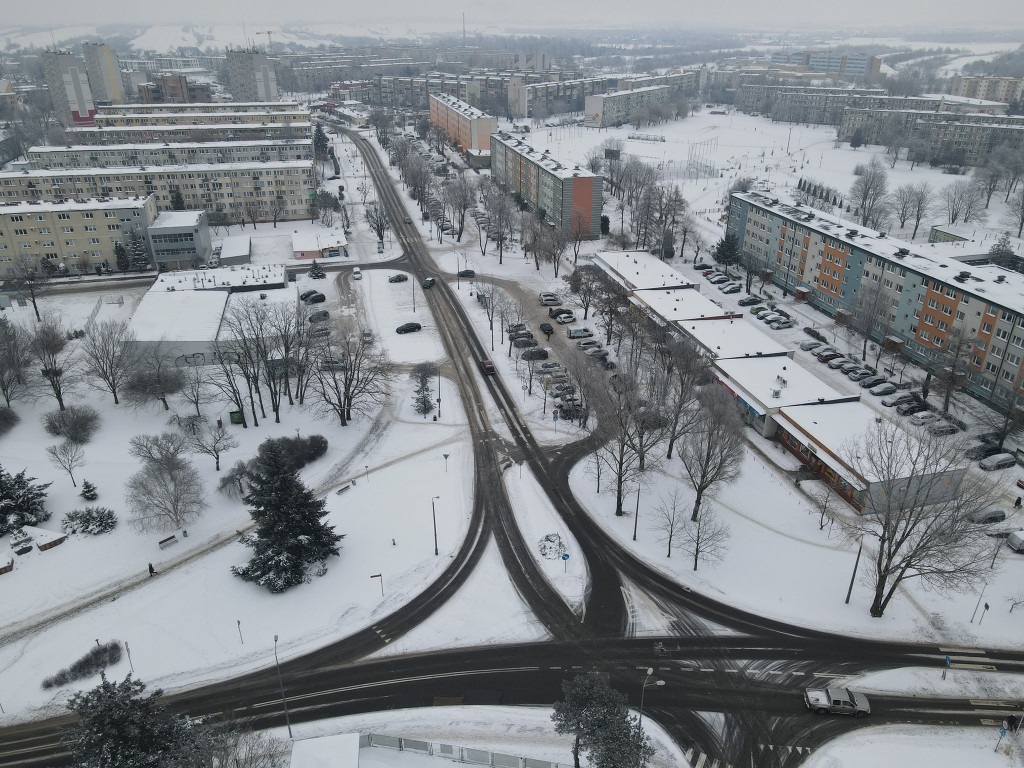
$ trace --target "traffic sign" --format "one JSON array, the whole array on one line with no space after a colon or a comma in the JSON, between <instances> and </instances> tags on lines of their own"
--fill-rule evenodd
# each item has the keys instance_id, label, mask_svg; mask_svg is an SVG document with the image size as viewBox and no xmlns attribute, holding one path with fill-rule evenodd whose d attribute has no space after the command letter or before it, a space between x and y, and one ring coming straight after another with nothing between
<instances>
[{"instance_id":1,"label":"traffic sign","mask_svg":"<svg viewBox=\"0 0 1024 768\"><path fill-rule=\"evenodd\" d=\"M568 553L563 553L562 558L561 558L564 562L564 560L568 560L570 556Z\"/></svg>"}]
</instances>

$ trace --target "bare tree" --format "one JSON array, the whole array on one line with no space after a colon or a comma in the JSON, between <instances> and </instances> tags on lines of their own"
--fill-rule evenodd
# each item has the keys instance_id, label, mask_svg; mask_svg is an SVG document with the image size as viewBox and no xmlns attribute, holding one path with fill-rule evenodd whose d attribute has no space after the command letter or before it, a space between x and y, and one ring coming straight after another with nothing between
<instances>
[{"instance_id":1,"label":"bare tree","mask_svg":"<svg viewBox=\"0 0 1024 768\"><path fill-rule=\"evenodd\" d=\"M215 735L213 749L214 765L236 768L286 768L289 762L290 744L286 741L271 736L264 732L252 730L245 724L232 724Z\"/></svg>"},{"instance_id":2,"label":"bare tree","mask_svg":"<svg viewBox=\"0 0 1024 768\"><path fill-rule=\"evenodd\" d=\"M622 516L624 512L623 504L626 488L637 479L644 470L641 464L641 443L638 437L641 416L644 402L634 389L620 392L608 392L594 388L591 392L590 404L596 409L605 439L598 451L599 458L609 470L613 477L616 489L615 516Z\"/></svg>"},{"instance_id":3,"label":"bare tree","mask_svg":"<svg viewBox=\"0 0 1024 768\"><path fill-rule=\"evenodd\" d=\"M605 274L592 264L584 264L569 274L561 276L567 285L569 290L576 298L577 302L583 310L583 320L587 319L591 305L602 289L601 277Z\"/></svg>"},{"instance_id":4,"label":"bare tree","mask_svg":"<svg viewBox=\"0 0 1024 768\"><path fill-rule=\"evenodd\" d=\"M961 179L950 184L942 190L941 197L945 210L948 224L956 224L961 221L965 223L977 219L983 209L983 191L979 184L973 180Z\"/></svg>"},{"instance_id":5,"label":"bare tree","mask_svg":"<svg viewBox=\"0 0 1024 768\"><path fill-rule=\"evenodd\" d=\"M387 232L390 227L386 210L383 206L379 205L374 201L364 207L364 217L367 224L376 235L378 241L383 241Z\"/></svg>"},{"instance_id":6,"label":"bare tree","mask_svg":"<svg viewBox=\"0 0 1024 768\"><path fill-rule=\"evenodd\" d=\"M7 318L0 318L0 393L4 398L6 405L10 408L12 401L29 392L29 381L27 367L31 361L28 345L29 337L21 326L10 322Z\"/></svg>"},{"instance_id":7,"label":"bare tree","mask_svg":"<svg viewBox=\"0 0 1024 768\"><path fill-rule=\"evenodd\" d=\"M1016 237L1020 238L1024 229L1024 186L1022 186L1013 197L1008 199L1008 204L1003 217L1003 222L1009 226L1017 228Z\"/></svg>"},{"instance_id":8,"label":"bare tree","mask_svg":"<svg viewBox=\"0 0 1024 768\"><path fill-rule=\"evenodd\" d=\"M477 186L472 178L464 174L443 183L441 189L441 197L445 205L452 211L452 219L455 226L456 241L460 242L465 229L466 215L469 208L474 205L477 197Z\"/></svg>"},{"instance_id":9,"label":"bare tree","mask_svg":"<svg viewBox=\"0 0 1024 768\"><path fill-rule=\"evenodd\" d=\"M966 333L962 326L954 326L946 340L940 355L937 359L934 374L934 386L943 397L942 411L948 414L952 394L963 388L969 369L969 362L976 343L975 338Z\"/></svg>"},{"instance_id":10,"label":"bare tree","mask_svg":"<svg viewBox=\"0 0 1024 768\"><path fill-rule=\"evenodd\" d=\"M72 481L74 487L78 487L73 474L74 470L84 465L84 450L80 444L69 441L64 441L59 444L47 447L46 452L55 466L67 472Z\"/></svg>"},{"instance_id":11,"label":"bare tree","mask_svg":"<svg viewBox=\"0 0 1024 768\"><path fill-rule=\"evenodd\" d=\"M1004 408L998 408L994 406L982 410L979 416L980 423L986 431L992 433L1000 450L1003 450L1005 441L1011 437L1019 436L1024 430L1024 410L1020 407L1023 399L1021 395L1013 392Z\"/></svg>"},{"instance_id":12,"label":"bare tree","mask_svg":"<svg viewBox=\"0 0 1024 768\"><path fill-rule=\"evenodd\" d=\"M64 397L74 388L78 381L78 367L73 355L73 346L69 343L66 332L59 319L48 316L32 331L28 343L28 351L40 367L38 371L38 387L48 388L56 400L60 411L65 411Z\"/></svg>"},{"instance_id":13,"label":"bare tree","mask_svg":"<svg viewBox=\"0 0 1024 768\"><path fill-rule=\"evenodd\" d=\"M871 162L857 178L851 187L848 196L849 200L858 210L861 224L865 226L869 225L872 219L876 217L885 203L887 196L887 171L877 157L873 157Z\"/></svg>"},{"instance_id":14,"label":"bare tree","mask_svg":"<svg viewBox=\"0 0 1024 768\"><path fill-rule=\"evenodd\" d=\"M601 172L604 161L604 151L599 147L594 147L587 152L585 156L585 167L592 173L597 174Z\"/></svg>"},{"instance_id":15,"label":"bare tree","mask_svg":"<svg viewBox=\"0 0 1024 768\"><path fill-rule=\"evenodd\" d=\"M683 549L693 557L693 570L697 572L700 561L706 561L712 562L721 560L725 554L727 544L731 536L731 531L725 523L718 519L717 511L714 505L706 505L702 513L698 518L690 520L683 530Z\"/></svg>"},{"instance_id":16,"label":"bare tree","mask_svg":"<svg viewBox=\"0 0 1024 768\"><path fill-rule=\"evenodd\" d=\"M924 218L931 215L935 206L935 195L934 190L930 184L926 182L921 182L913 186L913 194L911 212L911 217L914 221L914 229L912 235L912 240L916 237L919 228Z\"/></svg>"},{"instance_id":17,"label":"bare tree","mask_svg":"<svg viewBox=\"0 0 1024 768\"><path fill-rule=\"evenodd\" d=\"M238 440L220 424L200 420L195 426L195 430L186 434L186 438L192 451L213 457L215 463L215 470L220 472L220 458L222 453L239 446Z\"/></svg>"},{"instance_id":18,"label":"bare tree","mask_svg":"<svg viewBox=\"0 0 1024 768\"><path fill-rule=\"evenodd\" d=\"M270 201L270 212L272 219L274 228L276 228L278 222L287 209L287 201L282 195L277 195Z\"/></svg>"},{"instance_id":19,"label":"bare tree","mask_svg":"<svg viewBox=\"0 0 1024 768\"><path fill-rule=\"evenodd\" d=\"M206 366L188 365L183 368L183 386L179 394L182 400L194 409L196 417L201 417L201 406L210 401L211 389L208 372Z\"/></svg>"},{"instance_id":20,"label":"bare tree","mask_svg":"<svg viewBox=\"0 0 1024 768\"><path fill-rule=\"evenodd\" d=\"M694 522L698 519L703 498L721 484L730 482L738 476L744 455L743 424L734 401L722 387L713 387L701 392L697 400L700 416L679 444L679 457L696 495L691 517Z\"/></svg>"},{"instance_id":21,"label":"bare tree","mask_svg":"<svg viewBox=\"0 0 1024 768\"><path fill-rule=\"evenodd\" d=\"M671 369L668 373L668 386L665 400L668 420L668 440L666 459L671 459L674 446L679 439L689 433L699 416L699 409L695 408L698 386L709 376L709 364L694 343L685 337L678 337L669 342L669 351L671 362Z\"/></svg>"},{"instance_id":22,"label":"bare tree","mask_svg":"<svg viewBox=\"0 0 1024 768\"><path fill-rule=\"evenodd\" d=\"M125 397L129 400L140 405L154 399L159 401L166 411L170 409L167 398L181 391L185 379L183 371L174 364L175 351L166 341L162 340L145 348L134 358L134 364L123 386Z\"/></svg>"},{"instance_id":23,"label":"bare tree","mask_svg":"<svg viewBox=\"0 0 1024 768\"><path fill-rule=\"evenodd\" d=\"M578 259L582 244L585 239L590 236L589 217L584 209L575 206L572 211L571 220L571 241L573 253L573 268L577 266Z\"/></svg>"},{"instance_id":24,"label":"bare tree","mask_svg":"<svg viewBox=\"0 0 1024 768\"><path fill-rule=\"evenodd\" d=\"M47 262L36 263L34 259L22 254L15 254L7 268L8 276L5 280L5 287L32 304L38 322L42 322L37 300L40 289L48 283L53 273L52 269L44 268L44 264L49 266Z\"/></svg>"},{"instance_id":25,"label":"bare tree","mask_svg":"<svg viewBox=\"0 0 1024 768\"><path fill-rule=\"evenodd\" d=\"M503 253L508 239L513 229L512 224L515 207L510 196L501 191L495 191L485 197L485 209L489 220L490 230L495 237L499 258L499 264L503 264Z\"/></svg>"},{"instance_id":26,"label":"bare tree","mask_svg":"<svg viewBox=\"0 0 1024 768\"><path fill-rule=\"evenodd\" d=\"M118 392L126 384L135 365L135 335L125 320L107 320L94 325L87 332L80 345L84 359L84 373L91 377L92 385L111 393L115 404L119 403Z\"/></svg>"},{"instance_id":27,"label":"bare tree","mask_svg":"<svg viewBox=\"0 0 1024 768\"><path fill-rule=\"evenodd\" d=\"M344 325L335 338L324 339L314 350L312 362L315 368L311 375L310 386L314 402L320 414L337 418L341 426L347 426L355 415L367 413L386 399L394 376L394 368L385 351L378 346L363 344L355 327Z\"/></svg>"},{"instance_id":28,"label":"bare tree","mask_svg":"<svg viewBox=\"0 0 1024 768\"><path fill-rule=\"evenodd\" d=\"M656 507L653 526L658 535L658 541L667 546L667 557L671 557L673 544L681 538L688 522L682 496L677 488L672 488L667 498L662 498L660 504Z\"/></svg>"},{"instance_id":29,"label":"bare tree","mask_svg":"<svg viewBox=\"0 0 1024 768\"><path fill-rule=\"evenodd\" d=\"M195 521L207 506L204 496L201 478L191 464L183 461L179 466L167 469L154 464L145 464L141 470L130 477L126 484L125 498L129 511L131 524L140 532L167 531L181 528Z\"/></svg>"},{"instance_id":30,"label":"bare tree","mask_svg":"<svg viewBox=\"0 0 1024 768\"><path fill-rule=\"evenodd\" d=\"M826 519L831 520L836 505L837 497L834 489L831 485L823 484L821 489L809 495L814 501L819 513L819 530L823 530L826 523Z\"/></svg>"},{"instance_id":31,"label":"bare tree","mask_svg":"<svg viewBox=\"0 0 1024 768\"><path fill-rule=\"evenodd\" d=\"M850 327L862 336L862 349L861 356L862 360L867 360L867 346L870 339L875 335L879 335L881 330L888 326L891 310L893 292L885 287L880 276L878 280L869 280L865 277L857 291L850 319Z\"/></svg>"},{"instance_id":32,"label":"bare tree","mask_svg":"<svg viewBox=\"0 0 1024 768\"><path fill-rule=\"evenodd\" d=\"M893 213L899 223L900 228L904 227L907 221L913 217L915 193L916 184L909 183L900 186L892 193Z\"/></svg>"},{"instance_id":33,"label":"bare tree","mask_svg":"<svg viewBox=\"0 0 1024 768\"><path fill-rule=\"evenodd\" d=\"M922 430L914 434L883 418L846 449L847 461L861 477L873 479L864 502L864 514L838 520L852 537L873 542L871 583L873 594L870 615L881 618L897 590L904 582L917 579L940 591L959 591L975 587L989 572L990 540L982 527L969 521L969 515L990 505L998 494L989 478L965 470L962 441L955 436L938 436Z\"/></svg>"}]
</instances>

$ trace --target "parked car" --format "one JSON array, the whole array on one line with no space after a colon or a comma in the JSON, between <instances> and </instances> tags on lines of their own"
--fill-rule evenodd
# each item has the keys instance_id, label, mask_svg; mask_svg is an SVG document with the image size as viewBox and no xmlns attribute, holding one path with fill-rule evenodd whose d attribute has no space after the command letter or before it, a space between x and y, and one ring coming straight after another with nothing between
<instances>
[{"instance_id":1,"label":"parked car","mask_svg":"<svg viewBox=\"0 0 1024 768\"><path fill-rule=\"evenodd\" d=\"M329 357L327 358L323 358L319 363L319 369L327 371L332 370L339 370L344 367L342 361L338 359Z\"/></svg>"},{"instance_id":2,"label":"parked car","mask_svg":"<svg viewBox=\"0 0 1024 768\"><path fill-rule=\"evenodd\" d=\"M568 339L581 339L593 337L593 333L588 327L582 327L578 328L566 329L566 334Z\"/></svg>"},{"instance_id":3,"label":"parked car","mask_svg":"<svg viewBox=\"0 0 1024 768\"><path fill-rule=\"evenodd\" d=\"M435 278L431 277L425 278L422 283L422 286L424 289L431 288L436 282Z\"/></svg>"},{"instance_id":4,"label":"parked car","mask_svg":"<svg viewBox=\"0 0 1024 768\"><path fill-rule=\"evenodd\" d=\"M719 288L725 294L732 294L739 293L742 289L741 285L735 284L728 285Z\"/></svg>"},{"instance_id":5,"label":"parked car","mask_svg":"<svg viewBox=\"0 0 1024 768\"><path fill-rule=\"evenodd\" d=\"M538 346L537 340L533 338L532 334L528 337L522 337L515 339L512 343L514 348L521 349L531 348Z\"/></svg>"},{"instance_id":6,"label":"parked car","mask_svg":"<svg viewBox=\"0 0 1024 768\"><path fill-rule=\"evenodd\" d=\"M547 335L551 335L554 331L553 326L549 323L544 322L539 325L539 330Z\"/></svg>"},{"instance_id":7,"label":"parked car","mask_svg":"<svg viewBox=\"0 0 1024 768\"><path fill-rule=\"evenodd\" d=\"M534 360L545 360L548 358L549 354L548 350L544 348L531 348L533 349L528 349L521 353L520 359L525 361Z\"/></svg>"},{"instance_id":8,"label":"parked car","mask_svg":"<svg viewBox=\"0 0 1024 768\"><path fill-rule=\"evenodd\" d=\"M824 355L833 352L838 352L834 347L827 345L814 349L813 355L819 358Z\"/></svg>"},{"instance_id":9,"label":"parked car","mask_svg":"<svg viewBox=\"0 0 1024 768\"><path fill-rule=\"evenodd\" d=\"M407 216L405 216L403 220L405 224L410 224L413 222L412 221L411 217Z\"/></svg>"},{"instance_id":10,"label":"parked car","mask_svg":"<svg viewBox=\"0 0 1024 768\"><path fill-rule=\"evenodd\" d=\"M308 318L308 323L320 323L328 321L330 317L330 313L326 310L322 310L311 313Z\"/></svg>"},{"instance_id":11,"label":"parked car","mask_svg":"<svg viewBox=\"0 0 1024 768\"><path fill-rule=\"evenodd\" d=\"M991 471L1005 469L1016 465L1016 457L1011 453L996 453L984 459L979 462L979 468L985 471Z\"/></svg>"},{"instance_id":12,"label":"parked car","mask_svg":"<svg viewBox=\"0 0 1024 768\"><path fill-rule=\"evenodd\" d=\"M925 410L913 414L910 418L911 423L915 425L920 426L934 422L939 420L939 415L932 411Z\"/></svg>"},{"instance_id":13,"label":"parked car","mask_svg":"<svg viewBox=\"0 0 1024 768\"><path fill-rule=\"evenodd\" d=\"M769 327L776 330L781 330L788 329L794 327L795 323L791 320L783 318L783 319L774 321L769 323Z\"/></svg>"},{"instance_id":14,"label":"parked car","mask_svg":"<svg viewBox=\"0 0 1024 768\"><path fill-rule=\"evenodd\" d=\"M728 281L718 283L717 286L720 291L724 291L732 286L741 287L739 284L731 280L726 280Z\"/></svg>"},{"instance_id":15,"label":"parked car","mask_svg":"<svg viewBox=\"0 0 1024 768\"><path fill-rule=\"evenodd\" d=\"M970 460L978 460L985 459L1001 452L1001 449L997 443L984 442L970 447L965 451L965 457Z\"/></svg>"},{"instance_id":16,"label":"parked car","mask_svg":"<svg viewBox=\"0 0 1024 768\"><path fill-rule=\"evenodd\" d=\"M831 359L826 362L827 366L832 369L840 369L842 366L850 364L852 361L846 358L840 356Z\"/></svg>"},{"instance_id":17,"label":"parked car","mask_svg":"<svg viewBox=\"0 0 1024 768\"><path fill-rule=\"evenodd\" d=\"M861 363L854 361L849 362L849 363L839 366L840 371L847 375L855 370L858 370L862 368Z\"/></svg>"},{"instance_id":18,"label":"parked car","mask_svg":"<svg viewBox=\"0 0 1024 768\"><path fill-rule=\"evenodd\" d=\"M875 374L869 369L861 368L857 368L847 372L847 375L851 380L858 383L863 380L872 378Z\"/></svg>"},{"instance_id":19,"label":"parked car","mask_svg":"<svg viewBox=\"0 0 1024 768\"><path fill-rule=\"evenodd\" d=\"M928 425L928 431L933 434L940 436L956 434L960 431L959 427L949 422L939 422Z\"/></svg>"},{"instance_id":20,"label":"parked car","mask_svg":"<svg viewBox=\"0 0 1024 768\"><path fill-rule=\"evenodd\" d=\"M421 324L414 322L410 322L403 324L396 328L396 332L399 334L403 334L420 331L422 327Z\"/></svg>"},{"instance_id":21,"label":"parked car","mask_svg":"<svg viewBox=\"0 0 1024 768\"><path fill-rule=\"evenodd\" d=\"M364 329L361 334L361 340L363 344L372 344L374 341L374 333L368 329Z\"/></svg>"},{"instance_id":22,"label":"parked car","mask_svg":"<svg viewBox=\"0 0 1024 768\"><path fill-rule=\"evenodd\" d=\"M311 304L324 303L326 300L326 296L322 293L317 292L307 298L306 301L307 304Z\"/></svg>"},{"instance_id":23,"label":"parked car","mask_svg":"<svg viewBox=\"0 0 1024 768\"><path fill-rule=\"evenodd\" d=\"M562 364L554 361L550 361L542 364L538 367L542 370L553 370L562 369Z\"/></svg>"},{"instance_id":24,"label":"parked car","mask_svg":"<svg viewBox=\"0 0 1024 768\"><path fill-rule=\"evenodd\" d=\"M778 320L782 319L781 316L773 312L766 312L758 315L758 319L762 322L767 324Z\"/></svg>"},{"instance_id":25,"label":"parked car","mask_svg":"<svg viewBox=\"0 0 1024 768\"><path fill-rule=\"evenodd\" d=\"M768 307L764 306L759 306L761 307L756 307L750 311L751 315L758 316L764 312L768 311Z\"/></svg>"},{"instance_id":26,"label":"parked car","mask_svg":"<svg viewBox=\"0 0 1024 768\"><path fill-rule=\"evenodd\" d=\"M556 306L561 304L561 300L557 297L553 296L546 297L540 297L540 304L543 306Z\"/></svg>"},{"instance_id":27,"label":"parked car","mask_svg":"<svg viewBox=\"0 0 1024 768\"><path fill-rule=\"evenodd\" d=\"M458 272L458 277L463 278L475 278L475 271L471 269L465 269Z\"/></svg>"},{"instance_id":28,"label":"parked car","mask_svg":"<svg viewBox=\"0 0 1024 768\"><path fill-rule=\"evenodd\" d=\"M584 354L591 358L598 359L603 359L608 358L609 354L608 350L601 348L593 348L584 351Z\"/></svg>"},{"instance_id":29,"label":"parked car","mask_svg":"<svg viewBox=\"0 0 1024 768\"><path fill-rule=\"evenodd\" d=\"M509 333L510 340L516 340L522 338L533 338L534 336L530 330L523 328Z\"/></svg>"},{"instance_id":30,"label":"parked car","mask_svg":"<svg viewBox=\"0 0 1024 768\"><path fill-rule=\"evenodd\" d=\"M602 367L607 371L613 371L617 369L617 365L614 361L606 359L602 363Z\"/></svg>"},{"instance_id":31,"label":"parked car","mask_svg":"<svg viewBox=\"0 0 1024 768\"><path fill-rule=\"evenodd\" d=\"M751 306L759 303L763 301L761 297L753 295L749 295L739 300L738 305L741 306Z\"/></svg>"},{"instance_id":32,"label":"parked car","mask_svg":"<svg viewBox=\"0 0 1024 768\"><path fill-rule=\"evenodd\" d=\"M522 330L525 330L529 327L524 323L514 323L506 326L506 332L510 334L515 333Z\"/></svg>"},{"instance_id":33,"label":"parked car","mask_svg":"<svg viewBox=\"0 0 1024 768\"><path fill-rule=\"evenodd\" d=\"M550 389L554 394L560 397L564 395L573 394L576 392L576 387L570 383L558 383L553 385Z\"/></svg>"},{"instance_id":34,"label":"parked car","mask_svg":"<svg viewBox=\"0 0 1024 768\"><path fill-rule=\"evenodd\" d=\"M557 319L559 315L566 314L572 314L572 310L566 308L558 307L553 307L548 310L549 317L553 319Z\"/></svg>"},{"instance_id":35,"label":"parked car","mask_svg":"<svg viewBox=\"0 0 1024 768\"><path fill-rule=\"evenodd\" d=\"M320 326L311 329L309 332L309 338L316 339L329 337L333 331L330 327Z\"/></svg>"},{"instance_id":36,"label":"parked car","mask_svg":"<svg viewBox=\"0 0 1024 768\"><path fill-rule=\"evenodd\" d=\"M911 416L915 414L927 411L927 406L912 400L897 406L896 409L897 413L904 416Z\"/></svg>"},{"instance_id":37,"label":"parked car","mask_svg":"<svg viewBox=\"0 0 1024 768\"><path fill-rule=\"evenodd\" d=\"M481 372L485 375L491 375L495 374L495 368L494 363L490 360L479 360L479 365Z\"/></svg>"},{"instance_id":38,"label":"parked car","mask_svg":"<svg viewBox=\"0 0 1024 768\"><path fill-rule=\"evenodd\" d=\"M900 406L907 403L915 401L914 395L906 391L902 391L882 399L881 404L886 407Z\"/></svg>"},{"instance_id":39,"label":"parked car","mask_svg":"<svg viewBox=\"0 0 1024 768\"><path fill-rule=\"evenodd\" d=\"M977 524L990 524L1004 521L1007 516L1006 511L994 506L981 509L968 514L966 518L969 522Z\"/></svg>"},{"instance_id":40,"label":"parked car","mask_svg":"<svg viewBox=\"0 0 1024 768\"><path fill-rule=\"evenodd\" d=\"M600 342L594 339L582 339L584 340L577 341L576 344L578 348L583 349L599 348L603 346Z\"/></svg>"},{"instance_id":41,"label":"parked car","mask_svg":"<svg viewBox=\"0 0 1024 768\"><path fill-rule=\"evenodd\" d=\"M305 291L299 295L300 300L306 301L312 296L318 293L318 291L314 289L309 290Z\"/></svg>"},{"instance_id":42,"label":"parked car","mask_svg":"<svg viewBox=\"0 0 1024 768\"><path fill-rule=\"evenodd\" d=\"M362 273L360 267L354 267L352 273L352 280L362 280Z\"/></svg>"},{"instance_id":43,"label":"parked car","mask_svg":"<svg viewBox=\"0 0 1024 768\"><path fill-rule=\"evenodd\" d=\"M404 273L399 273L389 277L388 280L389 283L400 283L408 281L408 275Z\"/></svg>"},{"instance_id":44,"label":"parked car","mask_svg":"<svg viewBox=\"0 0 1024 768\"><path fill-rule=\"evenodd\" d=\"M897 387L893 384L891 388L884 392L875 391L879 386L888 383L883 375L874 374L861 379L858 382L862 388L867 389L873 394L889 394L896 391Z\"/></svg>"},{"instance_id":45,"label":"parked car","mask_svg":"<svg viewBox=\"0 0 1024 768\"><path fill-rule=\"evenodd\" d=\"M895 384L887 381L883 381L871 387L868 391L872 394L878 396L883 396L892 394L897 392L897 388ZM861 383L863 387L863 382L861 382Z\"/></svg>"},{"instance_id":46,"label":"parked car","mask_svg":"<svg viewBox=\"0 0 1024 768\"><path fill-rule=\"evenodd\" d=\"M562 324L566 324L576 322L576 316L571 312L565 314L560 314L555 318L557 323Z\"/></svg>"},{"instance_id":47,"label":"parked car","mask_svg":"<svg viewBox=\"0 0 1024 768\"><path fill-rule=\"evenodd\" d=\"M717 273L707 278L709 283L716 284L723 283L729 281L729 279L725 274Z\"/></svg>"}]
</instances>

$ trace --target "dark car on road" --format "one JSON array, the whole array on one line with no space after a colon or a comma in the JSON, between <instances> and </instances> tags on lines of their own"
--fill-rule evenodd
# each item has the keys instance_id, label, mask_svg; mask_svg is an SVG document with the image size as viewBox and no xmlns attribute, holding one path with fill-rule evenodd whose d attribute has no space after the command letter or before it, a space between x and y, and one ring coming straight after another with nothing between
<instances>
[{"instance_id":1,"label":"dark car on road","mask_svg":"<svg viewBox=\"0 0 1024 768\"><path fill-rule=\"evenodd\" d=\"M479 364L481 372L485 375L495 375L495 366L491 360L481 360Z\"/></svg>"},{"instance_id":2,"label":"dark car on road","mask_svg":"<svg viewBox=\"0 0 1024 768\"><path fill-rule=\"evenodd\" d=\"M549 336L554 332L553 326L549 323L540 323L539 330Z\"/></svg>"},{"instance_id":3,"label":"dark car on road","mask_svg":"<svg viewBox=\"0 0 1024 768\"><path fill-rule=\"evenodd\" d=\"M388 280L389 283L399 283L404 282L408 280L408 276L404 273L399 273L389 277Z\"/></svg>"},{"instance_id":4,"label":"dark car on road","mask_svg":"<svg viewBox=\"0 0 1024 768\"><path fill-rule=\"evenodd\" d=\"M435 284L436 280L432 277L427 277L429 278L424 279L422 283L422 287L426 289L431 287Z\"/></svg>"},{"instance_id":5,"label":"dark car on road","mask_svg":"<svg viewBox=\"0 0 1024 768\"><path fill-rule=\"evenodd\" d=\"M399 334L403 334L407 333L420 331L422 327L420 323L410 322L402 325L396 328L396 332Z\"/></svg>"},{"instance_id":6,"label":"dark car on road","mask_svg":"<svg viewBox=\"0 0 1024 768\"><path fill-rule=\"evenodd\" d=\"M475 271L471 269L465 269L458 272L458 277L463 278L475 278Z\"/></svg>"},{"instance_id":7,"label":"dark car on road","mask_svg":"<svg viewBox=\"0 0 1024 768\"><path fill-rule=\"evenodd\" d=\"M317 292L310 296L306 301L307 304L312 304L323 303L327 300L325 294Z\"/></svg>"}]
</instances>

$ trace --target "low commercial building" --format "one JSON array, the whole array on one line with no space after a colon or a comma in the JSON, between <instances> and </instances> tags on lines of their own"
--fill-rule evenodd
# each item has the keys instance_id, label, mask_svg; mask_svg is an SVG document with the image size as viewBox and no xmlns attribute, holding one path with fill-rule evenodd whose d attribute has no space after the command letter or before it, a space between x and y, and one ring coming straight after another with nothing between
<instances>
[{"instance_id":1,"label":"low commercial building","mask_svg":"<svg viewBox=\"0 0 1024 768\"><path fill-rule=\"evenodd\" d=\"M670 97L672 90L668 85L656 85L641 88L587 96L585 102L584 126L598 128L622 125L630 121L636 115L656 105L664 104Z\"/></svg>"},{"instance_id":2,"label":"low commercial building","mask_svg":"<svg viewBox=\"0 0 1024 768\"><path fill-rule=\"evenodd\" d=\"M205 211L166 211L159 214L146 231L152 257L159 268L166 269L189 269L208 264L212 254L212 247L209 228Z\"/></svg>"},{"instance_id":3,"label":"low commercial building","mask_svg":"<svg viewBox=\"0 0 1024 768\"><path fill-rule=\"evenodd\" d=\"M430 122L444 132L450 142L458 147L461 152L473 151L476 157L480 157L480 152L486 152L489 159L490 143L490 135L498 131L498 123L497 119L452 96L431 94L430 99Z\"/></svg>"},{"instance_id":4,"label":"low commercial building","mask_svg":"<svg viewBox=\"0 0 1024 768\"><path fill-rule=\"evenodd\" d=\"M116 246L125 245L128 238L135 234L145 240L145 233L157 216L157 207L153 194L144 197L52 202L41 201L0 204L0 276L8 276L25 267L42 268L45 263L57 270L75 274L91 273L102 268L116 269Z\"/></svg>"},{"instance_id":5,"label":"low commercial building","mask_svg":"<svg viewBox=\"0 0 1024 768\"><path fill-rule=\"evenodd\" d=\"M591 240L599 237L602 206L603 177L578 166L566 166L509 134L501 132L491 135L491 177L509 193L519 192L526 204L536 211L543 210L546 220L570 238L575 230Z\"/></svg>"},{"instance_id":6,"label":"low commercial building","mask_svg":"<svg viewBox=\"0 0 1024 768\"><path fill-rule=\"evenodd\" d=\"M251 259L251 238L248 234L228 236L221 241L219 249L215 249L214 256L218 266L235 266L249 264Z\"/></svg>"},{"instance_id":7,"label":"low commercial building","mask_svg":"<svg viewBox=\"0 0 1024 768\"><path fill-rule=\"evenodd\" d=\"M349 255L347 249L347 239L342 232L300 232L292 235L292 241L293 259L306 260L345 257Z\"/></svg>"}]
</instances>

